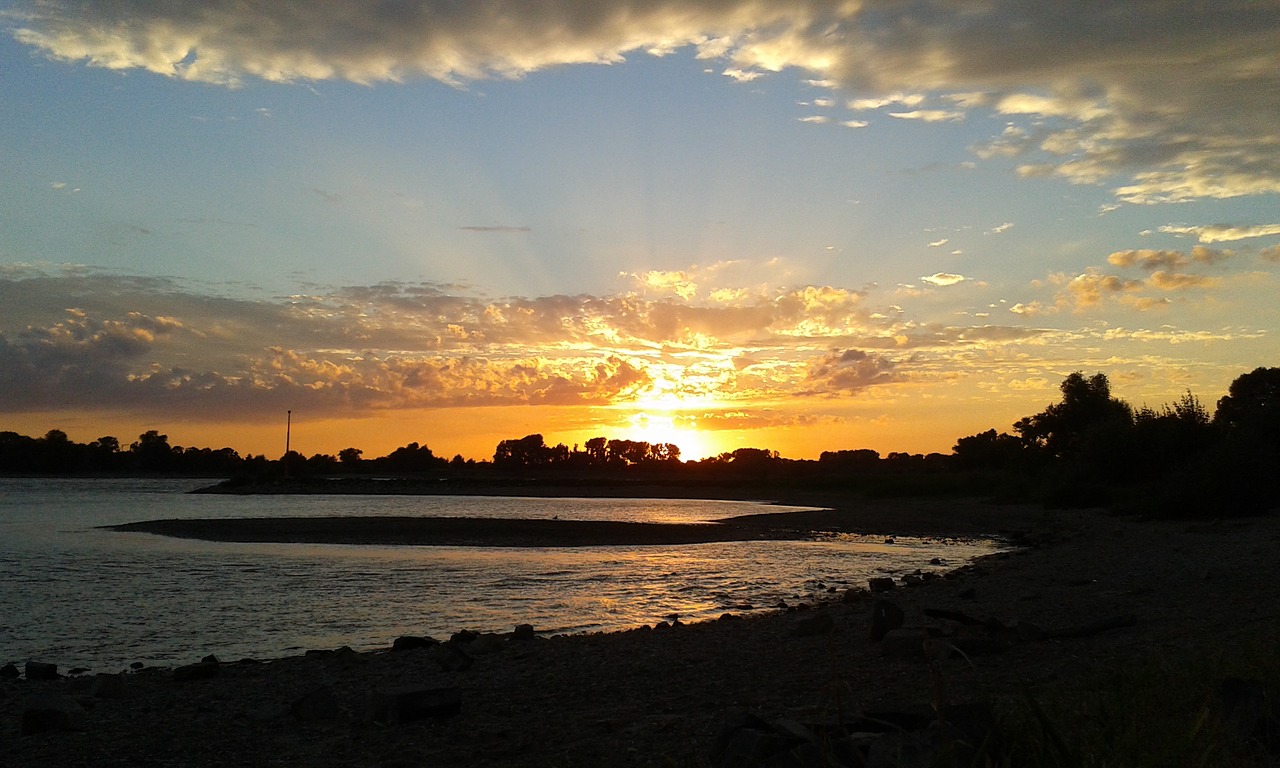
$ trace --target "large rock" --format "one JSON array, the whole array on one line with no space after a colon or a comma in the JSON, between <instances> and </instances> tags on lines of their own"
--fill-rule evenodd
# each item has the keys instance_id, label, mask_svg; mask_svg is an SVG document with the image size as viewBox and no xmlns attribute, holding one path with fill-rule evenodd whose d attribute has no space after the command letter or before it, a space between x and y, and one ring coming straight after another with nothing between
<instances>
[{"instance_id":1,"label":"large rock","mask_svg":"<svg viewBox=\"0 0 1280 768\"><path fill-rule=\"evenodd\" d=\"M27 680L53 680L59 677L56 664L33 661L27 661L25 665L25 675Z\"/></svg>"},{"instance_id":2,"label":"large rock","mask_svg":"<svg viewBox=\"0 0 1280 768\"><path fill-rule=\"evenodd\" d=\"M173 679L177 681L190 681L213 678L220 673L220 664L215 661L202 661L197 663L178 667L173 670Z\"/></svg>"},{"instance_id":3,"label":"large rock","mask_svg":"<svg viewBox=\"0 0 1280 768\"><path fill-rule=\"evenodd\" d=\"M877 593L891 591L896 588L896 582L890 577L875 577L870 579L868 583L869 589L872 593Z\"/></svg>"},{"instance_id":4,"label":"large rock","mask_svg":"<svg viewBox=\"0 0 1280 768\"><path fill-rule=\"evenodd\" d=\"M84 710L76 700L69 696L46 696L31 701L22 711L22 731L24 735L56 731L80 730L83 726Z\"/></svg>"},{"instance_id":5,"label":"large rock","mask_svg":"<svg viewBox=\"0 0 1280 768\"><path fill-rule=\"evenodd\" d=\"M393 725L428 719L446 719L459 715L461 708L461 691L458 687L432 688L401 687L372 690L368 699L368 720Z\"/></svg>"},{"instance_id":6,"label":"large rock","mask_svg":"<svg viewBox=\"0 0 1280 768\"><path fill-rule=\"evenodd\" d=\"M1 667L0 668L0 679L15 679L19 677L21 673L17 666L12 663L8 663Z\"/></svg>"},{"instance_id":7,"label":"large rock","mask_svg":"<svg viewBox=\"0 0 1280 768\"><path fill-rule=\"evenodd\" d=\"M468 670L474 663L474 658L452 643L442 643L431 649L430 653L432 658L440 667L444 671L458 672Z\"/></svg>"},{"instance_id":8,"label":"large rock","mask_svg":"<svg viewBox=\"0 0 1280 768\"><path fill-rule=\"evenodd\" d=\"M479 656L497 653L503 650L505 646L505 639L498 635L489 633L480 635L470 642L467 646L467 653L473 656Z\"/></svg>"},{"instance_id":9,"label":"large rock","mask_svg":"<svg viewBox=\"0 0 1280 768\"><path fill-rule=\"evenodd\" d=\"M431 637L419 636L402 636L397 638L392 642L391 651L402 651L433 647L439 643Z\"/></svg>"},{"instance_id":10,"label":"large rock","mask_svg":"<svg viewBox=\"0 0 1280 768\"><path fill-rule=\"evenodd\" d=\"M901 607L889 600L879 599L873 604L869 636L872 642L880 642L888 632L901 628L905 621L905 614Z\"/></svg>"},{"instance_id":11,"label":"large rock","mask_svg":"<svg viewBox=\"0 0 1280 768\"><path fill-rule=\"evenodd\" d=\"M513 638L519 640L530 640L536 637L535 629L532 624L524 623L516 626L512 635Z\"/></svg>"}]
</instances>

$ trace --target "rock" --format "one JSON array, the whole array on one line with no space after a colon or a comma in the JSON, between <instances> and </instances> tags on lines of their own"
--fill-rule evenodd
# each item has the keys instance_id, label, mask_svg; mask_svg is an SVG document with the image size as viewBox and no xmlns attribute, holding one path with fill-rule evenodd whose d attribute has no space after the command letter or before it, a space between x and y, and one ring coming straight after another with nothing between
<instances>
[{"instance_id":1,"label":"rock","mask_svg":"<svg viewBox=\"0 0 1280 768\"><path fill-rule=\"evenodd\" d=\"M790 637L808 637L827 634L835 630L835 622L828 612L822 611L799 619L791 626Z\"/></svg>"},{"instance_id":2,"label":"rock","mask_svg":"<svg viewBox=\"0 0 1280 768\"><path fill-rule=\"evenodd\" d=\"M848 603L861 601L863 599L868 595L867 591L859 588L849 588L843 592L841 599L844 602Z\"/></svg>"},{"instance_id":3,"label":"rock","mask_svg":"<svg viewBox=\"0 0 1280 768\"><path fill-rule=\"evenodd\" d=\"M732 621L740 618L734 614L726 612L719 616L718 621L724 622L728 621Z\"/></svg>"},{"instance_id":4,"label":"rock","mask_svg":"<svg viewBox=\"0 0 1280 768\"><path fill-rule=\"evenodd\" d=\"M671 625L665 621L661 621L657 623L652 627L656 630L666 630L671 628Z\"/></svg>"},{"instance_id":5,"label":"rock","mask_svg":"<svg viewBox=\"0 0 1280 768\"><path fill-rule=\"evenodd\" d=\"M882 640L882 655L886 657L904 659L918 659L924 657L924 642L928 636L923 630L915 629L895 629L886 633Z\"/></svg>"},{"instance_id":6,"label":"rock","mask_svg":"<svg viewBox=\"0 0 1280 768\"><path fill-rule=\"evenodd\" d=\"M431 657L440 667L444 671L464 671L474 665L474 658L452 643L443 643L433 647L430 652Z\"/></svg>"},{"instance_id":7,"label":"rock","mask_svg":"<svg viewBox=\"0 0 1280 768\"><path fill-rule=\"evenodd\" d=\"M53 731L63 731L80 730L83 725L84 710L76 700L69 696L49 696L39 698L29 703L22 712L22 734L28 735Z\"/></svg>"},{"instance_id":8,"label":"rock","mask_svg":"<svg viewBox=\"0 0 1280 768\"><path fill-rule=\"evenodd\" d=\"M21 673L17 666L12 663L8 663L1 667L0 668L0 679L15 679L19 677Z\"/></svg>"},{"instance_id":9,"label":"rock","mask_svg":"<svg viewBox=\"0 0 1280 768\"><path fill-rule=\"evenodd\" d=\"M888 600L880 599L873 604L870 631L870 640L875 643L882 640L888 632L901 628L905 620L905 615L902 609L896 604Z\"/></svg>"},{"instance_id":10,"label":"rock","mask_svg":"<svg viewBox=\"0 0 1280 768\"><path fill-rule=\"evenodd\" d=\"M976 596L976 590L972 587L968 587L961 590L957 593L957 596L962 599L974 599Z\"/></svg>"},{"instance_id":11,"label":"rock","mask_svg":"<svg viewBox=\"0 0 1280 768\"><path fill-rule=\"evenodd\" d=\"M68 674L71 676L79 676L84 674L88 672L90 668L80 667L76 667L69 670Z\"/></svg>"},{"instance_id":12,"label":"rock","mask_svg":"<svg viewBox=\"0 0 1280 768\"><path fill-rule=\"evenodd\" d=\"M394 725L428 719L445 719L458 715L461 710L461 691L458 687L432 688L401 687L375 690L370 693L368 701L368 720Z\"/></svg>"},{"instance_id":13,"label":"rock","mask_svg":"<svg viewBox=\"0 0 1280 768\"><path fill-rule=\"evenodd\" d=\"M335 720L342 714L337 697L332 689L326 685L321 685L309 691L291 703L289 710L294 717L303 722L322 722Z\"/></svg>"},{"instance_id":14,"label":"rock","mask_svg":"<svg viewBox=\"0 0 1280 768\"><path fill-rule=\"evenodd\" d=\"M938 557L934 557L929 560L929 564L937 566L943 564L942 559Z\"/></svg>"},{"instance_id":15,"label":"rock","mask_svg":"<svg viewBox=\"0 0 1280 768\"><path fill-rule=\"evenodd\" d=\"M204 656L201 660L202 663L215 664L219 664L220 662L218 658L215 655L212 654Z\"/></svg>"},{"instance_id":16,"label":"rock","mask_svg":"<svg viewBox=\"0 0 1280 768\"><path fill-rule=\"evenodd\" d=\"M430 637L418 636L402 636L397 638L392 642L391 651L402 651L432 647L438 644L438 641Z\"/></svg>"},{"instance_id":17,"label":"rock","mask_svg":"<svg viewBox=\"0 0 1280 768\"><path fill-rule=\"evenodd\" d=\"M467 652L473 656L487 655L497 653L504 649L504 641L502 637L496 634L482 634L475 638L467 647Z\"/></svg>"},{"instance_id":18,"label":"rock","mask_svg":"<svg viewBox=\"0 0 1280 768\"><path fill-rule=\"evenodd\" d=\"M473 641L479 636L479 632L468 630L461 630L451 636L449 642L456 644L467 644Z\"/></svg>"},{"instance_id":19,"label":"rock","mask_svg":"<svg viewBox=\"0 0 1280 768\"><path fill-rule=\"evenodd\" d=\"M527 640L534 639L536 635L533 625L525 623L516 626L512 635L513 638L519 640Z\"/></svg>"},{"instance_id":20,"label":"rock","mask_svg":"<svg viewBox=\"0 0 1280 768\"><path fill-rule=\"evenodd\" d=\"M27 680L53 680L59 677L56 664L33 661L28 661L25 665L25 675Z\"/></svg>"},{"instance_id":21,"label":"rock","mask_svg":"<svg viewBox=\"0 0 1280 768\"><path fill-rule=\"evenodd\" d=\"M176 681L189 681L207 679L217 676L220 671L220 665L215 662L202 661L196 663L175 668L173 671L173 679Z\"/></svg>"},{"instance_id":22,"label":"rock","mask_svg":"<svg viewBox=\"0 0 1280 768\"><path fill-rule=\"evenodd\" d=\"M95 698L107 698L111 699L124 697L126 690L126 684L125 677L120 674L101 673L94 676L88 693Z\"/></svg>"},{"instance_id":23,"label":"rock","mask_svg":"<svg viewBox=\"0 0 1280 768\"><path fill-rule=\"evenodd\" d=\"M130 669L135 671L140 670L146 665L142 662L138 662L136 661L130 664Z\"/></svg>"},{"instance_id":24,"label":"rock","mask_svg":"<svg viewBox=\"0 0 1280 768\"><path fill-rule=\"evenodd\" d=\"M868 584L871 592L876 593L890 591L896 588L896 584L892 578L888 577L874 577L869 580Z\"/></svg>"}]
</instances>

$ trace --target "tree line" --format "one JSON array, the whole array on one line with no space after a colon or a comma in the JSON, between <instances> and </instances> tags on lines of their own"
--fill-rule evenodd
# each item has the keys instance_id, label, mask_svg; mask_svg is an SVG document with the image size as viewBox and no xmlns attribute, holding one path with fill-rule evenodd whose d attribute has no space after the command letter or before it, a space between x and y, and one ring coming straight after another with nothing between
<instances>
[{"instance_id":1,"label":"tree line","mask_svg":"<svg viewBox=\"0 0 1280 768\"><path fill-rule=\"evenodd\" d=\"M595 437L580 446L548 445L541 433L499 441L491 460L446 459L414 441L380 457L366 459L357 447L306 457L292 450L277 460L220 449L173 446L158 430L148 430L127 446L111 435L80 445L56 429L36 438L0 431L0 473L66 475L146 474L236 477L376 475L407 477L497 473L567 477L600 473L642 476L674 482L728 482L886 494L931 493L979 493L1064 506L1104 504L1182 509L1223 506L1242 511L1272 507L1280 482L1280 368L1258 368L1235 379L1212 413L1189 391L1171 405L1135 407L1113 396L1106 374L1071 373L1060 385L1061 400L1016 421L1009 432L992 429L958 439L950 454L879 453L870 449L824 451L816 461L786 459L769 449L741 448L697 461L683 461L677 445Z\"/></svg>"}]
</instances>

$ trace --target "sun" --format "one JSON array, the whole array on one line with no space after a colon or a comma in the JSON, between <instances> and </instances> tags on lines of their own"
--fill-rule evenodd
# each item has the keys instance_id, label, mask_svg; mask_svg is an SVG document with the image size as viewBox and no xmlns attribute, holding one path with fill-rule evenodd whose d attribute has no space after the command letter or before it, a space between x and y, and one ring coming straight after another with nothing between
<instances>
[{"instance_id":1,"label":"sun","mask_svg":"<svg viewBox=\"0 0 1280 768\"><path fill-rule=\"evenodd\" d=\"M624 439L646 442L651 444L666 443L677 445L680 449L680 458L685 461L696 460L720 454L721 450L712 434L696 427L691 418L682 417L675 413L646 409L634 413L628 416L620 437Z\"/></svg>"}]
</instances>

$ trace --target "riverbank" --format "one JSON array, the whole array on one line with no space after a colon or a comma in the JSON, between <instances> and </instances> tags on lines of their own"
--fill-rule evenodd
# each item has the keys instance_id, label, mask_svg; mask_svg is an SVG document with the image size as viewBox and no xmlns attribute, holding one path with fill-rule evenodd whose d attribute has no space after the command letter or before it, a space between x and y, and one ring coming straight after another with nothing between
<instances>
[{"instance_id":1,"label":"riverbank","mask_svg":"<svg viewBox=\"0 0 1280 768\"><path fill-rule=\"evenodd\" d=\"M1231 660L1260 636L1274 638L1280 623L1273 559L1280 548L1280 519L1269 517L1221 523L1140 522L1087 511L1055 512L1023 508L992 508L989 523L1017 532L1034 547L982 560L941 579L896 584L891 591L833 596L832 602L759 616L607 634L545 638L515 632L364 654L327 651L261 663L222 661L179 670L144 670L100 683L88 677L0 681L0 743L11 766L141 765L478 766L717 765L728 743L769 741L758 728L843 722L858 712L928 713L935 701L992 703L999 709L1025 696L1096 690L1100 674L1190 658ZM23 734L23 716L42 701L65 708L69 729ZM892 518L941 531L955 510L922 503ZM877 600L888 600L901 611L901 628L873 642L873 631L899 622ZM869 511L847 509L843 523L878 528ZM965 654L943 653L921 639L941 640ZM760 717L734 730L727 725L745 711ZM1169 696L1203 698L1199 691L1169 691ZM204 654L193 647L193 664Z\"/></svg>"}]
</instances>

